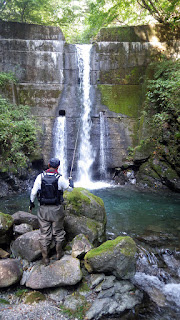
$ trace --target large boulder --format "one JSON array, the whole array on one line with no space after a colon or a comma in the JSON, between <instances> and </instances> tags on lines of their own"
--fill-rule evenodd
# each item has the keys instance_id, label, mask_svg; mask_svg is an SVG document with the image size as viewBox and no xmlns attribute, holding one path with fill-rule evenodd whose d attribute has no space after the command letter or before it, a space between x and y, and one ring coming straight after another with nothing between
<instances>
[{"instance_id":1,"label":"large boulder","mask_svg":"<svg viewBox=\"0 0 180 320\"><path fill-rule=\"evenodd\" d=\"M37 259L37 258L41 256L41 252L39 242L40 235L40 231L39 230L35 230L24 234L18 237L13 243L11 247L12 255L13 253L14 257L20 257L29 261L33 261Z\"/></svg>"},{"instance_id":2,"label":"large boulder","mask_svg":"<svg viewBox=\"0 0 180 320\"><path fill-rule=\"evenodd\" d=\"M65 230L67 234L68 239L71 240L77 235L81 233L88 237L89 241L96 245L97 245L105 241L106 221L107 220L106 215L104 204L102 199L92 194L87 190L83 188L74 188L72 192L65 192L64 197L66 205L65 224Z\"/></svg>"},{"instance_id":3,"label":"large boulder","mask_svg":"<svg viewBox=\"0 0 180 320\"><path fill-rule=\"evenodd\" d=\"M67 238L69 241L73 241L72 240L75 236L83 233L94 246L96 246L104 241L105 241L105 226L101 223L86 217L82 216L78 216L70 214L65 215L64 226L66 233Z\"/></svg>"},{"instance_id":4,"label":"large boulder","mask_svg":"<svg viewBox=\"0 0 180 320\"><path fill-rule=\"evenodd\" d=\"M30 274L26 282L26 286L33 289L39 289L56 287L63 286L75 285L82 280L82 273L80 267L80 262L78 259L74 258L71 256L64 256L62 259L55 262L47 266L41 265L35 266L30 273Z\"/></svg>"},{"instance_id":5,"label":"large boulder","mask_svg":"<svg viewBox=\"0 0 180 320\"><path fill-rule=\"evenodd\" d=\"M20 261L13 259L3 259L1 260L0 261L0 286L1 288L6 287L8 287L18 282L21 278L23 272L22 269L20 262Z\"/></svg>"},{"instance_id":6,"label":"large boulder","mask_svg":"<svg viewBox=\"0 0 180 320\"><path fill-rule=\"evenodd\" d=\"M15 213L12 215L13 221L14 219L14 224L19 225L23 223L25 223L30 225L34 228L32 229L38 229L39 227L38 219L37 216L34 215L30 213L22 211L19 211Z\"/></svg>"},{"instance_id":7,"label":"large boulder","mask_svg":"<svg viewBox=\"0 0 180 320\"><path fill-rule=\"evenodd\" d=\"M10 243L13 232L13 221L12 216L11 216L7 214L3 214L5 213L0 212L0 244L5 244Z\"/></svg>"},{"instance_id":8,"label":"large boulder","mask_svg":"<svg viewBox=\"0 0 180 320\"><path fill-rule=\"evenodd\" d=\"M98 247L91 250L86 254L84 259L85 261L85 265L86 269L90 272L100 272L113 274L116 278L121 279L130 279L135 273L135 269L136 261L135 257L136 251L136 245L132 238L128 236L123 237L119 236L115 240L111 240L107 241Z\"/></svg>"}]
</instances>

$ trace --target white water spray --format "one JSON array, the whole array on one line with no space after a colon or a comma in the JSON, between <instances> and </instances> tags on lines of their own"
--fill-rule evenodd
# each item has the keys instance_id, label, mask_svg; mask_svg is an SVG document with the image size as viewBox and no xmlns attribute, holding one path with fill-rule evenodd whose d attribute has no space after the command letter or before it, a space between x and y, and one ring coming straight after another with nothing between
<instances>
[{"instance_id":1,"label":"white water spray","mask_svg":"<svg viewBox=\"0 0 180 320\"><path fill-rule=\"evenodd\" d=\"M92 124L90 114L91 110L90 89L90 57L91 45L76 45L77 51L78 61L79 73L80 83L81 105L81 113L80 136L80 145L79 154L78 167L78 171L77 175L78 185L87 186L92 183L91 176L91 167L94 160L94 156L90 139L90 135L91 129Z\"/></svg>"},{"instance_id":2,"label":"white water spray","mask_svg":"<svg viewBox=\"0 0 180 320\"><path fill-rule=\"evenodd\" d=\"M55 134L54 157L56 157L60 159L60 162L59 173L61 173L66 179L67 175L67 143L66 124L66 117L64 116L61 116L57 117L55 125Z\"/></svg>"},{"instance_id":3,"label":"white water spray","mask_svg":"<svg viewBox=\"0 0 180 320\"><path fill-rule=\"evenodd\" d=\"M106 167L106 144L106 128L105 117L104 112L100 112L99 116L100 118L100 160L100 172L101 178L106 178L107 172Z\"/></svg>"}]
</instances>

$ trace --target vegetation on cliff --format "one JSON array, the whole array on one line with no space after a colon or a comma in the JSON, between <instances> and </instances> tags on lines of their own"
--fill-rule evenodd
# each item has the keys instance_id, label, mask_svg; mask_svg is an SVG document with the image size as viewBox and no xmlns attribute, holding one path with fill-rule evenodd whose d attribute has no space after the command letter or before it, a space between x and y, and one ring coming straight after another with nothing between
<instances>
[{"instance_id":1,"label":"vegetation on cliff","mask_svg":"<svg viewBox=\"0 0 180 320\"><path fill-rule=\"evenodd\" d=\"M163 183L168 183L174 179L178 179L180 175L180 60L174 60L162 59L161 61L155 62L149 65L149 71L148 80L146 80L147 86L147 91L144 112L143 110L144 123L146 130L142 131L141 139L139 146L135 148L135 154L137 150L143 152L149 150L149 168L155 172L157 177L161 179ZM147 174L152 175L146 165L145 170ZM177 189L171 185L170 187Z\"/></svg>"},{"instance_id":2,"label":"vegetation on cliff","mask_svg":"<svg viewBox=\"0 0 180 320\"><path fill-rule=\"evenodd\" d=\"M39 149L37 137L39 129L35 120L31 117L30 112L30 108L27 106L12 104L6 99L0 95L0 159L1 171L5 172L6 171L17 172L19 168L27 167L30 161L35 155ZM0 88L2 88L9 83L16 82L12 74L0 73Z\"/></svg>"}]
</instances>

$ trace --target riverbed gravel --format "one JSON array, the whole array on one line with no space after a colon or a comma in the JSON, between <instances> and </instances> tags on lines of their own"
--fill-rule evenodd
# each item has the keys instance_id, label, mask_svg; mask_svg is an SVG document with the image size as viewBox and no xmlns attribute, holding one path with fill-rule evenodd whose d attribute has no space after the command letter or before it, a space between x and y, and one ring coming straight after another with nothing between
<instances>
[{"instance_id":1,"label":"riverbed gravel","mask_svg":"<svg viewBox=\"0 0 180 320\"><path fill-rule=\"evenodd\" d=\"M43 301L41 302L32 304L32 305L25 304L23 303L10 305L0 304L0 320L68 320L72 319L68 316L63 315L62 313L55 303L51 301ZM76 318L71 318L74 319Z\"/></svg>"}]
</instances>

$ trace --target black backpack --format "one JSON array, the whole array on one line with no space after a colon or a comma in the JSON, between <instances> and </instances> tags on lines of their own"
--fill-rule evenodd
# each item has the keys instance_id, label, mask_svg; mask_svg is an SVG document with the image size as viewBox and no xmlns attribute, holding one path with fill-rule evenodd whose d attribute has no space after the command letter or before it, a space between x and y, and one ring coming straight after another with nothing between
<instances>
[{"instance_id":1,"label":"black backpack","mask_svg":"<svg viewBox=\"0 0 180 320\"><path fill-rule=\"evenodd\" d=\"M50 175L45 172L43 172L41 176L42 178L41 186L41 190L39 190L39 197L40 205L57 205L62 203L63 201L63 192L62 190L58 190L58 179L59 179L61 175L56 173L51 175Z\"/></svg>"}]
</instances>

